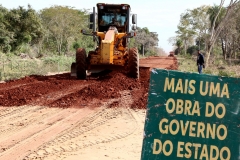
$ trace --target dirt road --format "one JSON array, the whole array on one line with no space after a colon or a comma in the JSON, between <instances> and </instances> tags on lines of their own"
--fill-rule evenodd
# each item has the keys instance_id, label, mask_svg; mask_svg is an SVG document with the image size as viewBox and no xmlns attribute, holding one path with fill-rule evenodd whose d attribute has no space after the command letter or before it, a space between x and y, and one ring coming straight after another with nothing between
<instances>
[{"instance_id":1,"label":"dirt road","mask_svg":"<svg viewBox=\"0 0 240 160\"><path fill-rule=\"evenodd\" d=\"M140 68L140 80L131 79L127 77L125 72L112 72L108 74L91 77L86 80L77 80L71 77L69 73L49 76L31 76L16 80L0 84L0 160L45 159L86 159L90 160L99 159L139 159L141 154L141 148L145 110L147 102L149 79L149 68ZM167 64L161 68L177 69L177 63L175 58L158 58L158 60L152 62L160 69L162 63ZM140 65L144 65L145 62L149 64L149 60L140 60Z\"/></svg>"}]
</instances>

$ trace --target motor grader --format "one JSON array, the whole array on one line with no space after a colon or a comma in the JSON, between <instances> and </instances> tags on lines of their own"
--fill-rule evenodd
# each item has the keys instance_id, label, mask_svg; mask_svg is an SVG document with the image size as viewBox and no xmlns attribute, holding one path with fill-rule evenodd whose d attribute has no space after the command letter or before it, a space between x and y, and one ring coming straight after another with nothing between
<instances>
[{"instance_id":1,"label":"motor grader","mask_svg":"<svg viewBox=\"0 0 240 160\"><path fill-rule=\"evenodd\" d=\"M78 48L76 51L76 62L72 63L71 68L71 76L77 76L77 79L86 79L87 75L93 73L100 72L106 70L115 70L121 68L127 70L130 77L135 78L139 78L139 57L137 47L129 48L130 37L131 39L136 35L135 33L137 21L137 15L131 13L131 9L129 4L115 4L97 3L96 7L98 12L95 11L95 7L93 7L93 13L89 16L90 22L89 29L93 30L88 34L85 30L81 30L82 34L89 36L92 36L94 41L96 42L95 49L91 51L87 54L84 48Z\"/></svg>"}]
</instances>

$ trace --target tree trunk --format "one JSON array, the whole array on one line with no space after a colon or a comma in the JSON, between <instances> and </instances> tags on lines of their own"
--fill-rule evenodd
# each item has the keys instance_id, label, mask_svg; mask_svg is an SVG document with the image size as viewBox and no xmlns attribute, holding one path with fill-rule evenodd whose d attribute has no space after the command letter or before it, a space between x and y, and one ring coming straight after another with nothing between
<instances>
[{"instance_id":1,"label":"tree trunk","mask_svg":"<svg viewBox=\"0 0 240 160\"><path fill-rule=\"evenodd\" d=\"M236 38L237 37L233 36L233 56L235 60L236 58Z\"/></svg>"},{"instance_id":2,"label":"tree trunk","mask_svg":"<svg viewBox=\"0 0 240 160\"><path fill-rule=\"evenodd\" d=\"M143 44L142 44L141 48L142 52L143 57L145 53L144 52L145 48Z\"/></svg>"},{"instance_id":3,"label":"tree trunk","mask_svg":"<svg viewBox=\"0 0 240 160\"><path fill-rule=\"evenodd\" d=\"M178 48L178 54L180 54L182 49L181 50L181 46L179 47Z\"/></svg>"},{"instance_id":4,"label":"tree trunk","mask_svg":"<svg viewBox=\"0 0 240 160\"><path fill-rule=\"evenodd\" d=\"M61 35L60 44L60 51L59 55L61 55L62 50L63 38Z\"/></svg>"},{"instance_id":5,"label":"tree trunk","mask_svg":"<svg viewBox=\"0 0 240 160\"><path fill-rule=\"evenodd\" d=\"M234 12L234 8L239 1L238 0L232 1L234 0L231 0L229 6L228 5L226 13L224 17L221 21L219 25L216 27L215 28L216 22L216 21L220 13L222 6L223 8L224 0L221 0L219 7L220 8L214 19L213 24L211 27L211 32L210 37L207 44L208 44L206 55L206 66L208 66L209 56L210 58L210 53L212 50L214 44L217 38L224 27L225 24L228 23L229 18L232 14Z\"/></svg>"},{"instance_id":6,"label":"tree trunk","mask_svg":"<svg viewBox=\"0 0 240 160\"><path fill-rule=\"evenodd\" d=\"M222 51L224 59L225 59L226 55L226 52L224 44L224 41L221 37L221 41Z\"/></svg>"},{"instance_id":7,"label":"tree trunk","mask_svg":"<svg viewBox=\"0 0 240 160\"><path fill-rule=\"evenodd\" d=\"M61 44L58 38L56 36L55 40L56 38L57 47L57 51L60 56L61 50Z\"/></svg>"},{"instance_id":8,"label":"tree trunk","mask_svg":"<svg viewBox=\"0 0 240 160\"><path fill-rule=\"evenodd\" d=\"M230 56L230 52L229 47L228 40L226 40L225 47L225 51L226 55L225 53L225 59L223 60L227 60L227 56L228 58ZM226 37L226 39L227 39L227 38Z\"/></svg>"},{"instance_id":9,"label":"tree trunk","mask_svg":"<svg viewBox=\"0 0 240 160\"><path fill-rule=\"evenodd\" d=\"M210 56L211 51L213 47L213 45L209 45L209 46L206 52L205 65L206 69L208 66L208 64Z\"/></svg>"},{"instance_id":10,"label":"tree trunk","mask_svg":"<svg viewBox=\"0 0 240 160\"><path fill-rule=\"evenodd\" d=\"M186 47L187 48L186 40L184 40L184 51L185 53L184 52L185 56L187 52L186 49L187 51Z\"/></svg>"}]
</instances>

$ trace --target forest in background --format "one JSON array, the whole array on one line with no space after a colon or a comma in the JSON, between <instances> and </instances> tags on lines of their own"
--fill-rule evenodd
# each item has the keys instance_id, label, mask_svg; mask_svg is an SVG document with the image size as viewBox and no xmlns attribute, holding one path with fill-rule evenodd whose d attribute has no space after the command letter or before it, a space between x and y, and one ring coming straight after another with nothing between
<instances>
[{"instance_id":1,"label":"forest in background","mask_svg":"<svg viewBox=\"0 0 240 160\"><path fill-rule=\"evenodd\" d=\"M94 42L92 37L82 35L80 32L81 29L87 29L89 25L89 17L90 11L86 9L77 9L67 6L59 6L57 5L37 11L33 9L29 4L27 8L19 6L18 8L8 9L1 5L0 6L0 51L1 53L18 55L22 53L26 53L31 57L39 57L47 55L70 55L74 54L76 48L81 47L85 48L88 51L94 49ZM188 9L180 15L180 21L177 27L176 36L169 38L169 42L175 47L175 54L183 54L183 55L196 53L197 48L210 55L221 55L223 59L238 59L240 54L240 5L238 0L231 0L229 5L227 7L223 7L224 0L221 0L220 5L206 6L202 6L192 9ZM138 47L139 53L143 56L162 55L166 52L157 44L159 40L157 33L149 30L147 27L143 27L137 26L137 35L131 42L130 47L134 46Z\"/></svg>"},{"instance_id":2,"label":"forest in background","mask_svg":"<svg viewBox=\"0 0 240 160\"><path fill-rule=\"evenodd\" d=\"M81 29L87 29L89 25L89 11L85 9L77 9L67 6L59 6L57 5L37 11L33 9L29 4L27 8L19 6L18 8L8 9L1 5L0 6L0 52L7 54L11 54L18 55L24 53L32 57L38 58L39 57L53 55L74 55L76 48L81 47L86 49L87 51L94 50L94 43L92 37L82 35L80 32ZM131 40L131 46L135 46L139 48L139 53L144 56L159 55L164 54L164 51L158 45L158 35L154 32L149 31L147 27L142 28L138 27L136 37Z\"/></svg>"}]
</instances>

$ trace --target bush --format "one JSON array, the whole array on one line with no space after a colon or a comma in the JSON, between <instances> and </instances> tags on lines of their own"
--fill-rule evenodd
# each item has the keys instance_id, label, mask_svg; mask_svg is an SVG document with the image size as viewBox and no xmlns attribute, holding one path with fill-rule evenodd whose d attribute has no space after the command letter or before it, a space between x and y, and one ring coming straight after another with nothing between
<instances>
[{"instance_id":1,"label":"bush","mask_svg":"<svg viewBox=\"0 0 240 160\"><path fill-rule=\"evenodd\" d=\"M218 74L218 76L231 77L232 77L236 74L233 72L229 72L220 70Z\"/></svg>"},{"instance_id":2,"label":"bush","mask_svg":"<svg viewBox=\"0 0 240 160\"><path fill-rule=\"evenodd\" d=\"M182 57L186 59L191 59L192 57L192 55L190 54L185 54L187 55L183 54Z\"/></svg>"},{"instance_id":3,"label":"bush","mask_svg":"<svg viewBox=\"0 0 240 160\"><path fill-rule=\"evenodd\" d=\"M46 57L42 58L44 64L57 64L58 63L60 58L57 56L54 56L50 57Z\"/></svg>"},{"instance_id":4,"label":"bush","mask_svg":"<svg viewBox=\"0 0 240 160\"><path fill-rule=\"evenodd\" d=\"M191 55L196 51L198 50L198 46L194 45L195 46L192 46L187 49L187 53L189 53Z\"/></svg>"},{"instance_id":5,"label":"bush","mask_svg":"<svg viewBox=\"0 0 240 160\"><path fill-rule=\"evenodd\" d=\"M74 42L73 44L73 48L76 49L80 48L80 44L78 42Z\"/></svg>"},{"instance_id":6,"label":"bush","mask_svg":"<svg viewBox=\"0 0 240 160\"><path fill-rule=\"evenodd\" d=\"M5 53L9 53L12 48L10 45L6 45L3 49L4 54Z\"/></svg>"},{"instance_id":7,"label":"bush","mask_svg":"<svg viewBox=\"0 0 240 160\"><path fill-rule=\"evenodd\" d=\"M30 45L25 43L26 44L23 44L17 47L17 50L15 51L16 55L19 55L21 53L29 53L30 51Z\"/></svg>"},{"instance_id":8,"label":"bush","mask_svg":"<svg viewBox=\"0 0 240 160\"><path fill-rule=\"evenodd\" d=\"M145 55L146 57L151 56L157 56L157 53L151 50L147 51Z\"/></svg>"},{"instance_id":9,"label":"bush","mask_svg":"<svg viewBox=\"0 0 240 160\"><path fill-rule=\"evenodd\" d=\"M46 57L42 58L43 64L47 66L46 67L48 66L50 68L53 66L55 66L56 69L54 70L59 71L59 70L64 71L70 71L70 67L73 61L75 61L74 57L62 56L52 56L50 57ZM53 72L52 69L51 71ZM59 68L60 67L62 68Z\"/></svg>"},{"instance_id":10,"label":"bush","mask_svg":"<svg viewBox=\"0 0 240 160\"><path fill-rule=\"evenodd\" d=\"M225 62L221 59L216 59L214 63L216 65L223 65L224 63Z\"/></svg>"}]
</instances>

